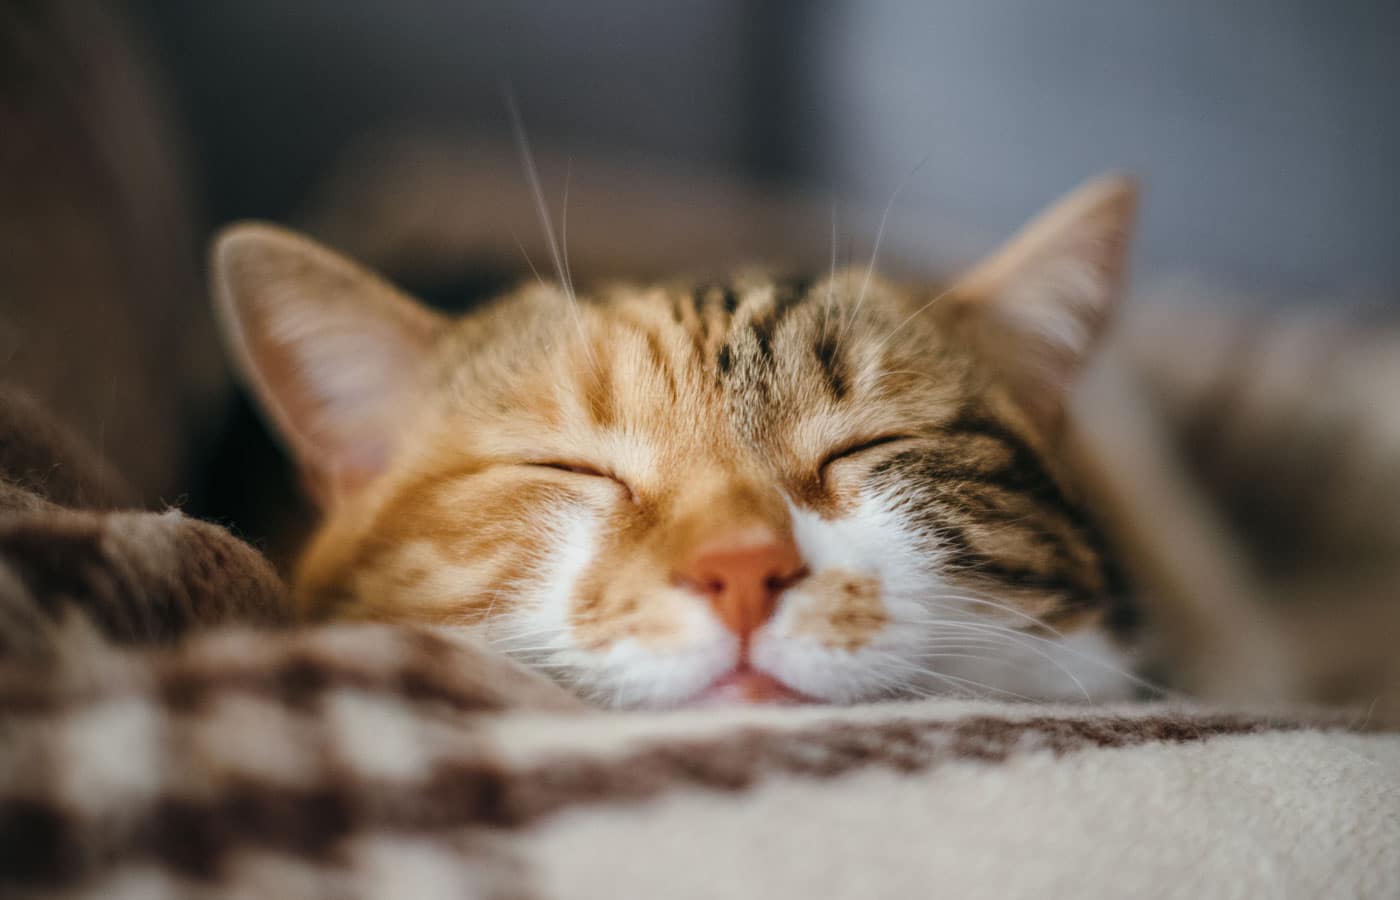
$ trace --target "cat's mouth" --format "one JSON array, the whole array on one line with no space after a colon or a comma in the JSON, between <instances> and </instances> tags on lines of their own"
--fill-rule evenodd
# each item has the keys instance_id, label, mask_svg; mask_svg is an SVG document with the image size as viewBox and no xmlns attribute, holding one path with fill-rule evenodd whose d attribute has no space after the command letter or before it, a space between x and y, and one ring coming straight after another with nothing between
<instances>
[{"instance_id":1,"label":"cat's mouth","mask_svg":"<svg viewBox=\"0 0 1400 900\"><path fill-rule=\"evenodd\" d=\"M794 690L767 673L741 666L718 679L689 701L686 705L695 706L745 705L794 705L818 702Z\"/></svg>"}]
</instances>

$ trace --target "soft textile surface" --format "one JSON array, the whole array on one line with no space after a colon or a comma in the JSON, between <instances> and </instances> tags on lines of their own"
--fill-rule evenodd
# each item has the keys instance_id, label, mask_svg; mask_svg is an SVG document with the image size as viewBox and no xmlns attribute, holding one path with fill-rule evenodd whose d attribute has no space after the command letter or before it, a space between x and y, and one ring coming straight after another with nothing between
<instances>
[{"instance_id":1,"label":"soft textile surface","mask_svg":"<svg viewBox=\"0 0 1400 900\"><path fill-rule=\"evenodd\" d=\"M117 509L130 494L119 474L72 430L26 394L0 384L0 656L39 665L73 643L75 634L99 635L118 643L158 644L172 641L195 626L231 622L277 626L287 621L284 587L270 565L257 551L218 526L191 518L175 510L156 512Z\"/></svg>"},{"instance_id":2,"label":"soft textile surface","mask_svg":"<svg viewBox=\"0 0 1400 900\"><path fill-rule=\"evenodd\" d=\"M1400 737L1364 732L1364 720L1310 725L1299 718L1147 706L1098 710L935 701L862 707L623 714L588 711L553 686L462 640L410 628L340 626L278 634L226 631L162 653L90 652L54 677L11 670L0 675L0 841L8 890L69 896L724 897L1395 897L1400 889Z\"/></svg>"}]
</instances>

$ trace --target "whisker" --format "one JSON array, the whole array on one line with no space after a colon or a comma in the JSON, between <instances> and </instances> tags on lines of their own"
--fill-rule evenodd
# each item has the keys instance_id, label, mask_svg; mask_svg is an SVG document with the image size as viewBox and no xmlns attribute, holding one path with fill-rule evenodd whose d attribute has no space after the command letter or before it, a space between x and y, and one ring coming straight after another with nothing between
<instances>
[{"instance_id":1,"label":"whisker","mask_svg":"<svg viewBox=\"0 0 1400 900\"><path fill-rule=\"evenodd\" d=\"M990 657L985 654L939 651L918 654L917 659L960 659L971 660L979 662L1008 663L1012 665L1022 667L1029 665L1030 661L1023 659L1003 660Z\"/></svg>"},{"instance_id":2,"label":"whisker","mask_svg":"<svg viewBox=\"0 0 1400 900\"><path fill-rule=\"evenodd\" d=\"M547 289L547 285L534 263L524 245L515 231L511 229L510 233L517 246L540 287Z\"/></svg>"},{"instance_id":3,"label":"whisker","mask_svg":"<svg viewBox=\"0 0 1400 900\"><path fill-rule=\"evenodd\" d=\"M1007 640L1002 636L995 637L950 639L943 641L922 642L919 646L924 651L940 652L944 650L952 650L996 648L1001 648L1007 646Z\"/></svg>"},{"instance_id":4,"label":"whisker","mask_svg":"<svg viewBox=\"0 0 1400 900\"><path fill-rule=\"evenodd\" d=\"M888 334L869 351L869 355L873 357L897 334L920 315L935 304L953 293L954 287L949 287L921 306L893 328Z\"/></svg>"},{"instance_id":5,"label":"whisker","mask_svg":"<svg viewBox=\"0 0 1400 900\"><path fill-rule=\"evenodd\" d=\"M565 179L562 199L561 220L561 234L560 239L563 263L563 273L569 295L574 298L574 302L578 303L569 259L567 238L568 234L569 193L570 189L572 166L572 160L570 156L566 161Z\"/></svg>"},{"instance_id":6,"label":"whisker","mask_svg":"<svg viewBox=\"0 0 1400 900\"><path fill-rule=\"evenodd\" d=\"M586 352L595 369L598 364L588 341L577 297L569 280L563 256L550 219L534 157L515 96L508 84L503 84L501 89L534 203L562 288L568 298Z\"/></svg>"},{"instance_id":7,"label":"whisker","mask_svg":"<svg viewBox=\"0 0 1400 900\"><path fill-rule=\"evenodd\" d=\"M833 198L831 220L831 268L828 281L826 301L823 311L822 327L820 333L823 339L827 338L831 310L834 300L836 270L837 266L837 247L838 243L837 226L837 203Z\"/></svg>"},{"instance_id":8,"label":"whisker","mask_svg":"<svg viewBox=\"0 0 1400 900\"><path fill-rule=\"evenodd\" d=\"M1061 653L1067 654L1113 674L1123 677L1139 687L1166 697L1186 697L1180 692L1174 691L1130 671L1118 667L1090 654L1081 651L1063 642L1067 637L1059 633L1059 640L1048 638L1018 629L986 622L956 621L929 619L922 623L943 628L955 627L1015 637L1019 641L1027 641L1039 644L1049 644ZM1057 665L1058 661L1045 657ZM1029 650L1035 648L1023 644Z\"/></svg>"},{"instance_id":9,"label":"whisker","mask_svg":"<svg viewBox=\"0 0 1400 900\"><path fill-rule=\"evenodd\" d=\"M493 643L494 646L512 655L527 656L546 653L555 651L559 649L556 645L551 644L527 646L519 646L509 643Z\"/></svg>"},{"instance_id":10,"label":"whisker","mask_svg":"<svg viewBox=\"0 0 1400 900\"><path fill-rule=\"evenodd\" d=\"M1055 667L1076 686L1086 701L1091 701L1092 697L1079 679L1065 665L1046 650L1031 643L1025 643L1025 639L1034 639L1034 636L1022 631L990 623L941 621L933 620L930 624L937 628L967 630L988 635L996 635L1010 645L1036 654ZM1068 650L1063 644L1041 639L1051 644L1058 650Z\"/></svg>"},{"instance_id":11,"label":"whisker","mask_svg":"<svg viewBox=\"0 0 1400 900\"><path fill-rule=\"evenodd\" d=\"M932 150L908 173L895 188L883 210L878 226L871 256L857 301L846 320L841 333L837 340L838 345L855 319L862 305L870 285L889 217L898 200L916 175L933 156Z\"/></svg>"},{"instance_id":12,"label":"whisker","mask_svg":"<svg viewBox=\"0 0 1400 900\"><path fill-rule=\"evenodd\" d=\"M990 607L1027 621L1038 627L1043 628L1058 637L1065 638L1064 634L1039 617L1006 604L983 598L965 595L956 595L944 594L930 600L933 604L941 604L949 600Z\"/></svg>"},{"instance_id":13,"label":"whisker","mask_svg":"<svg viewBox=\"0 0 1400 900\"><path fill-rule=\"evenodd\" d=\"M1005 689L974 680L923 667L910 665L901 660L891 660L907 671L965 685L975 690L989 691L1011 697L1023 701L1032 702L1033 698Z\"/></svg>"}]
</instances>

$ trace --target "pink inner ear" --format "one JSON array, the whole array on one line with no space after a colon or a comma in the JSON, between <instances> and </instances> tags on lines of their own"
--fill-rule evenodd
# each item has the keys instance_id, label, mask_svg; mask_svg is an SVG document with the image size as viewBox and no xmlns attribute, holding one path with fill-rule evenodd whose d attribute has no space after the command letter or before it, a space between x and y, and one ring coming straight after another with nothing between
<instances>
[{"instance_id":1,"label":"pink inner ear","mask_svg":"<svg viewBox=\"0 0 1400 900\"><path fill-rule=\"evenodd\" d=\"M264 408L298 459L312 493L324 505L361 489L386 467L392 443L412 402L420 363L444 320L370 272L303 237L269 225L248 224L231 227L217 242L214 258L219 305L237 357Z\"/></svg>"},{"instance_id":2,"label":"pink inner ear","mask_svg":"<svg viewBox=\"0 0 1400 900\"><path fill-rule=\"evenodd\" d=\"M1131 181L1110 177L1085 186L1028 225L1005 248L975 269L961 284L978 352L998 377L1014 405L1030 419L1029 425L1047 435L1058 429L1068 389L1094 349L1122 294L1128 242L1137 194Z\"/></svg>"},{"instance_id":3,"label":"pink inner ear","mask_svg":"<svg viewBox=\"0 0 1400 900\"><path fill-rule=\"evenodd\" d=\"M342 451L329 466L332 490L335 496L342 496L357 492L382 472L387 462L386 445L382 442L365 442Z\"/></svg>"}]
</instances>

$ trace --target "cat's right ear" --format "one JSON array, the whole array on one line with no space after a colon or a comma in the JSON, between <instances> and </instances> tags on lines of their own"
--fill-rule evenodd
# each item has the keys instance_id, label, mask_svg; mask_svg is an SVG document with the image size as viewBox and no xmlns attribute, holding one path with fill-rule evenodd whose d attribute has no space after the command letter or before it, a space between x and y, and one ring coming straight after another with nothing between
<instances>
[{"instance_id":1,"label":"cat's right ear","mask_svg":"<svg viewBox=\"0 0 1400 900\"><path fill-rule=\"evenodd\" d=\"M997 389L991 394L1039 440L1052 440L1059 434L1070 386L1095 349L1124 293L1130 241L1135 221L1138 191L1134 179L1108 175L1085 184L1038 217L998 251L955 284L946 303L935 309L957 322L977 356L995 376Z\"/></svg>"},{"instance_id":2,"label":"cat's right ear","mask_svg":"<svg viewBox=\"0 0 1400 900\"><path fill-rule=\"evenodd\" d=\"M212 293L225 340L242 375L302 468L319 502L326 505L358 489L382 470L423 381L425 360L443 319L374 274L299 234L265 223L240 223L227 227L213 240L210 264Z\"/></svg>"}]
</instances>

